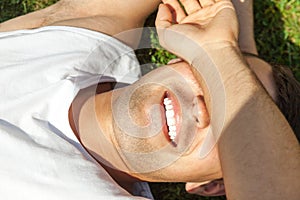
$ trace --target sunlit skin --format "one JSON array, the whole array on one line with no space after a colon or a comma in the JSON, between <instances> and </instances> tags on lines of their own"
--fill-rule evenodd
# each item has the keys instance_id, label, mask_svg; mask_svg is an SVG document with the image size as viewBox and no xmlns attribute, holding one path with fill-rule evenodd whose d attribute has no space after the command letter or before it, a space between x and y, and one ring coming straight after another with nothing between
<instances>
[{"instance_id":1,"label":"sunlit skin","mask_svg":"<svg viewBox=\"0 0 300 200\"><path fill-rule=\"evenodd\" d=\"M117 91L101 94L96 97L96 105L101 112L97 111L97 118L104 134L109 140L115 150L110 151L106 154L107 151L99 149L101 145L94 140L90 143L88 138L94 138L86 134L80 137L86 148L94 151L90 153L110 161L111 167L115 167L120 170L140 179L151 181L188 181L193 182L197 181L202 182L221 178L222 174L217 151L218 151L216 146L207 157L201 160L198 156L200 147L206 135L209 124L209 115L207 114L202 119L207 125L201 128L198 128L195 135L192 133L192 137L181 138L179 142L186 144L180 146L174 147L170 141L166 138L166 134L162 131L149 139L139 139L127 135L128 133L124 133L115 125L118 123L110 124L115 119L107 117L112 115L112 109L116 104L112 97L122 97L128 95L128 91L136 89L136 91L130 98L132 106L130 112L130 116L123 113L119 116L123 116L127 120L131 120L139 126L145 126L149 124L150 120L149 113L154 105L160 105L162 98L167 89L161 85L167 85L172 88L172 84L178 83L177 77L173 77L169 74L164 77L160 77L162 71L156 70L128 88L122 89ZM148 153L160 149L166 146L171 147L161 152L161 157L156 155L154 159L149 156L148 160L144 158L136 159L129 158L131 154L123 154L124 149L130 152L143 153ZM175 69L179 70L182 76L190 83L197 83L190 70L190 66L183 62L171 66ZM144 162L147 167L150 163L156 167L155 170L151 167L146 169L152 172L142 173L136 173L137 169L134 167L139 165ZM196 97L199 93L203 94L202 89L198 84L189 84L194 92L193 96ZM111 101L113 105L111 109L106 109L104 113L98 105L111 105ZM171 155L168 157L175 157L172 161L168 161L167 165L162 165L166 159L167 155ZM262 82L270 82L268 76L262 76L266 73L262 73L261 80L267 80ZM181 130L181 135L190 136L190 131ZM207 113L207 108L201 106L203 113ZM181 84L183 91L187 89L186 84ZM180 105L184 108L188 107L189 103ZM156 118L161 118L161 114L157 112L159 117ZM97 155L97 148L101 153ZM273 85L269 84L270 91ZM190 121L185 118L185 122ZM185 150L185 154L180 154ZM117 159L112 161L112 157ZM144 131L143 135L148 133ZM115 156L111 156L114 152ZM85 132L83 127L82 132ZM86 118L82 116L83 120ZM192 125L187 127L191 128Z\"/></svg>"},{"instance_id":2,"label":"sunlit skin","mask_svg":"<svg viewBox=\"0 0 300 200\"><path fill-rule=\"evenodd\" d=\"M151 181L200 181L209 180L221 177L221 173L219 161L216 149L211 152L209 156L204 159L199 159L199 149L206 134L209 126L209 118L203 98L195 105L193 103L194 98L202 95L202 91L191 72L188 64L181 62L169 66L163 67L148 74L132 85L118 90L100 94L95 99L96 108L100 105L111 105L110 109L95 109L102 111L97 113L97 119L103 133L115 149L116 156L111 156L111 151L108 155L100 155L108 160L112 165L118 168L118 163L122 160L125 164L125 168L119 170L127 172L140 179ZM179 103L180 109L180 120L181 126L176 148L167 137L162 128L154 137L146 138L140 138L129 136L118 128L117 123L114 118L108 118L108 116L113 116L112 111L117 105L119 101L114 101L113 98L119 99L128 96L128 91L133 89L135 91L130 99L139 108L130 110L130 118L121 114L121 116L127 117L138 125L142 126L150 123L149 116L152 107L156 105L161 106L162 98L166 91L174 92L184 95L180 96L174 94L175 98L188 102L184 104ZM130 155L122 153L124 150L139 154L144 153L148 154L155 151L160 150L159 154L155 154L155 160L150 156L141 159L130 159ZM101 148L101 143L91 144L96 140L88 140L89 136L82 135L81 140L87 149L93 149L96 153L98 148ZM141 173L135 170L135 166L140 163L145 164L145 172ZM193 107L199 107L202 114L198 116L197 121L193 113ZM165 124L163 116L158 112L160 123ZM171 69L179 77L169 76L169 75ZM84 120L89 119L82 115L80 119ZM114 121L113 125L105 122ZM111 157L118 158L112 161ZM153 167L147 168L151 163ZM167 163L162 165L167 159ZM148 133L139 133L143 135ZM174 173L177 174L175 178Z\"/></svg>"},{"instance_id":3,"label":"sunlit skin","mask_svg":"<svg viewBox=\"0 0 300 200\"><path fill-rule=\"evenodd\" d=\"M195 71L206 72L201 64L200 58L192 53L198 50L192 44L193 50L182 48L182 43L174 41L181 35L185 35L202 47L214 60L215 66L219 67L220 72L227 91L226 106L231 115L227 112L229 118L234 119L230 123L229 128L222 133L222 139L218 142L219 152L226 189L226 195L228 199L281 199L287 196L297 200L297 192L291 188L286 188L284 183L290 183L296 184L297 180L292 173L292 165L299 169L299 162L294 160L300 152L290 128L282 117L270 118L276 111L276 107L270 99L270 96L276 100L276 95L272 78L272 70L268 64L256 58L247 58L247 62L270 95L264 98L265 94L255 86L256 82L248 71L246 63L241 60L237 42L238 37L237 26L235 26L235 15L229 1L213 1L209 0L197 1L182 1L187 13L183 12L177 1L165 0L166 6L161 4L156 23L161 43L166 49L176 53L193 65ZM200 195L217 195L224 194L224 186L221 180L207 184L207 190L191 183L187 183L187 190ZM249 53L256 54L254 39L250 34L245 36L245 29L240 38L247 38L240 43L243 50ZM283 154L269 155L262 155L263 149L275 149ZM241 104L235 103L229 104L230 95L238 97ZM263 163L267 172L252 167ZM214 13L214 9L221 8L216 5L223 5L227 8ZM209 87L212 94L216 94L220 91L214 90L212 83ZM279 177L275 176L282 173L288 176L284 181ZM203 85L202 77L197 76L197 80ZM263 142L262 149L258 150L258 143ZM266 177L258 182L255 177ZM292 151L289 147L291 143L295 144ZM237 146L241 147L242 151L236 152ZM277 167L283 165L287 168L283 170ZM243 1L244 5L249 5L250 1ZM293 158L286 163L287 156ZM251 18L251 11L245 15ZM273 185L266 190L265 185ZM211 14L215 17L205 18ZM207 92L204 87L204 97ZM250 116L254 116L256 120L251 119ZM217 106L217 101L212 105ZM246 119L246 124L241 120ZM266 131L266 127L271 131ZM260 96L258 101L255 99Z\"/></svg>"},{"instance_id":4,"label":"sunlit skin","mask_svg":"<svg viewBox=\"0 0 300 200\"><path fill-rule=\"evenodd\" d=\"M101 153L94 156L100 156L109 161L113 167L125 172L136 178L149 181L194 182L204 182L221 178L222 174L217 148L217 145L205 159L199 159L199 150L206 135L209 127L209 116L203 98L198 105L203 114L198 123L194 118L186 119L181 119L186 121L190 120L189 124L185 127L181 128L178 144L184 144L175 148L162 130L152 137L146 139L142 139L130 136L120 130L114 122L112 110L116 104L112 99L125 96L127 99L129 90L137 90L132 97L132 104L136 106L130 110L130 117L122 114L120 116L129 117L124 120L131 120L140 126L144 126L150 123L149 113L154 104L161 106L162 97L167 90L182 90L184 93L190 89L190 99L199 96L203 95L202 90L190 70L190 66L184 62L179 62L174 64L155 70L142 78L131 86L97 95L95 100L89 101L95 103L98 123L101 128L102 132L91 134L104 134L115 151L101 150L103 140L94 140L95 136L91 137L87 134L80 136L81 140L87 149L94 149L90 153L95 154L98 148ZM149 160L130 159L121 153L124 150L137 153L149 153L160 149L161 158L157 154L154 161L151 157L145 157ZM151 172L147 173L137 173L134 166L142 162L146 166L151 162L156 169L151 168ZM186 108L189 112L188 115L193 117L192 109L188 107L193 105L191 100L189 104L180 104L181 110L186 113ZM161 165L165 160L168 153L176 158L166 166L162 167ZM180 77L169 76L170 68L180 73ZM87 116L81 115L82 124L87 124L84 120L92 120ZM194 126L196 131L195 133L190 132L192 126ZM179 81L185 81L187 84L175 84ZM158 119L165 123L162 117ZM165 146L170 148L161 150ZM161 112L157 114L161 117ZM112 105L107 108L106 105ZM105 107L104 111L101 106ZM164 71L168 72L164 75ZM156 80L164 80L159 82ZM145 133L139 133L144 135Z\"/></svg>"},{"instance_id":5,"label":"sunlit skin","mask_svg":"<svg viewBox=\"0 0 300 200\"><path fill-rule=\"evenodd\" d=\"M189 48L182 48L181 41L163 37L161 30L174 30L188 36L200 46L208 51L217 65L220 72L225 79L226 87L230 102L228 110L234 117L238 115L238 120L231 121L230 131L224 132L221 140L204 159L199 159L199 149L211 124L210 115L210 102L202 100L208 98L202 79L195 73L191 73L190 66L183 62L154 71L129 87L104 93L91 97L95 92L93 87L81 91L74 101L70 109L70 124L81 142L94 158L100 162L115 180L123 187L129 191L132 183L139 179L154 181L182 181L199 182L208 181L224 177L228 198L237 199L257 199L257 193L264 199L272 199L292 196L296 197L294 189L299 179L295 179L295 175L299 166L299 162L288 159L299 155L299 149L295 148L298 144L290 128L272 101L255 79L252 72L248 69L245 61L238 52L238 32L237 21L233 7L229 1L196 0L182 1L187 13L183 11L176 0L167 0L160 6L156 23L159 29L160 40L167 49L182 57L187 61L194 64L190 53ZM112 36L121 32L141 26L146 17L157 7L160 1L146 1L142 4L136 0L129 2L115 0L109 1L101 0L89 1L90 4L84 4L85 0L71 1L66 0L47 9L1 24L0 30L14 30L22 28L34 28L46 25L55 25L74 26L98 31ZM167 138L164 127L165 121L163 116L161 102L167 90L178 103L177 122L180 132L175 140L176 146ZM257 68L252 68L273 98L272 85L270 78L270 67L265 67L267 76ZM131 131L119 125L119 121L124 117L128 121L129 128L145 127L152 131L139 132ZM257 158L252 151L260 151L260 146L252 146L257 143L264 143L263 147L275 151L277 155L261 154ZM236 69L241 69L247 72L242 81L234 78ZM253 97L259 99L260 105L242 104L240 99L253 103ZM242 89L238 96L235 91L236 83L242 83L246 80L248 88L242 84L238 84ZM136 44L137 37L121 40L127 44ZM195 118L193 114L193 107L198 107L202 114ZM263 164L267 171L251 167L258 163ZM74 19L74 8L80 9L79 16ZM204 97L199 99L196 106L193 100L200 95ZM132 8L127 5L135 5L138 12L132 12ZM262 63L247 58L248 64L255 63ZM284 180L274 174L284 173ZM153 150L160 150L155 156L151 157ZM133 152L146 155L132 157ZM256 125L256 133L248 128ZM123 109L121 105L125 102L130 104ZM252 178L256 176L263 177L260 181ZM193 70L204 66L193 65ZM248 111L240 113L241 107ZM139 133L144 139L136 138ZM236 149L244 149L237 154ZM290 183L292 187L284 187ZM273 186L266 189L265 185ZM229 46L230 51L223 46ZM49 10L52 14L49 19ZM119 11L124 7L124 12ZM281 166L279 172L277 166ZM89 15L91 9L93 14ZM81 5L86 5L83 9Z\"/></svg>"}]
</instances>

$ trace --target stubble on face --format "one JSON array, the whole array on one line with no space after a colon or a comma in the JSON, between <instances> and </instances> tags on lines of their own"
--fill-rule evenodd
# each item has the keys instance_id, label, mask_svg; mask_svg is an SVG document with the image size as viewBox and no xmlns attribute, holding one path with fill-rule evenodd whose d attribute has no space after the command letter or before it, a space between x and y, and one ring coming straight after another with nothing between
<instances>
[{"instance_id":1,"label":"stubble on face","mask_svg":"<svg viewBox=\"0 0 300 200\"><path fill-rule=\"evenodd\" d=\"M192 114L193 101L195 97L195 89L191 87L191 81L187 79L171 67L164 67L145 77L136 83L130 86L119 96L113 100L114 116L114 137L116 141L118 150L122 156L124 161L128 163L134 171L146 173L156 171L171 165L181 157L186 155L192 144L197 133L197 126L196 121ZM180 122L181 126L179 139L176 147L168 140L162 130L163 123L162 119L163 99L166 91L172 94L180 104ZM144 168L138 166L146 166Z\"/></svg>"}]
</instances>

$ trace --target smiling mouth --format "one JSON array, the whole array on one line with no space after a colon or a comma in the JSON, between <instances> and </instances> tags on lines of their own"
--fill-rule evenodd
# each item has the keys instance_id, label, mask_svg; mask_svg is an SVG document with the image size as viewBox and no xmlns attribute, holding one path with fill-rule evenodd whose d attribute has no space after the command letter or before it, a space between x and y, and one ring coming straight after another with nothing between
<instances>
[{"instance_id":1,"label":"smiling mouth","mask_svg":"<svg viewBox=\"0 0 300 200\"><path fill-rule=\"evenodd\" d=\"M166 128L164 130L166 136L168 140L172 142L172 143L175 147L177 146L177 142L179 130L179 117L178 110L176 104L176 100L167 92L166 92L163 99L164 114L165 122L165 126Z\"/></svg>"}]
</instances>

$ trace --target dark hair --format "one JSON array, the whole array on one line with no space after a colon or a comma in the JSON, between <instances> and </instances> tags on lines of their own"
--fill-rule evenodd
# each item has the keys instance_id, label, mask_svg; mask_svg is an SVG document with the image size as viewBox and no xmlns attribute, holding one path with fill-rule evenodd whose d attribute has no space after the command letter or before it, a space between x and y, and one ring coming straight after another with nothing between
<instances>
[{"instance_id":1,"label":"dark hair","mask_svg":"<svg viewBox=\"0 0 300 200\"><path fill-rule=\"evenodd\" d=\"M286 118L294 132L299 142L300 142L300 84L295 78L290 68L281 65L273 64L272 65L274 81L276 86L276 95L277 93L276 103L278 107Z\"/></svg>"}]
</instances>

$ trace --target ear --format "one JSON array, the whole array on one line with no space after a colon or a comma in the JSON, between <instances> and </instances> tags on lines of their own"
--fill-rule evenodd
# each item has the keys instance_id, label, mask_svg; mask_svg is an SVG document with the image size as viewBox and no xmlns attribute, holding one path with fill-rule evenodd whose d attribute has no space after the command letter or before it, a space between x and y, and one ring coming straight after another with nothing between
<instances>
[{"instance_id":1,"label":"ear","mask_svg":"<svg viewBox=\"0 0 300 200\"><path fill-rule=\"evenodd\" d=\"M188 193L195 194L203 196L220 196L225 195L225 187L222 179L217 179L219 180L210 181L210 182L192 183L186 183L186 190Z\"/></svg>"}]
</instances>

